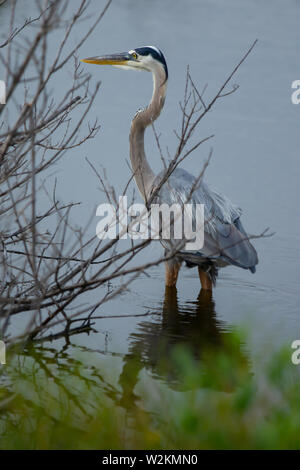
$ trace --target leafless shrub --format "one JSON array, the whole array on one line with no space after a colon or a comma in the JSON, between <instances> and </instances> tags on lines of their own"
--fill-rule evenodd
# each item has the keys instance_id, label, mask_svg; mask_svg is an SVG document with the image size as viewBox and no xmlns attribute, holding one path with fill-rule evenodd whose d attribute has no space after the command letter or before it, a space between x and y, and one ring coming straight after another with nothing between
<instances>
[{"instance_id":1,"label":"leafless shrub","mask_svg":"<svg viewBox=\"0 0 300 470\"><path fill-rule=\"evenodd\" d=\"M23 340L40 340L89 330L93 316L101 306L126 289L131 282L148 268L165 260L164 256L143 265L130 265L133 258L150 243L150 239L133 242L129 248L120 249L118 244L120 236L113 240L100 240L96 237L87 237L87 227L79 230L72 226L71 217L72 204L57 201L55 186L50 197L44 186L43 179L49 169L69 151L93 138L99 129L98 123L88 124L85 136L80 138L79 131L86 123L88 114L100 85L90 90L90 75L85 74L79 65L76 52L99 24L111 2L107 2L100 14L87 29L87 33L74 44L71 40L73 30L77 22L85 17L89 6L89 0L81 0L80 4L69 18L68 0L44 1L37 2L37 15L15 29L14 23L15 13L18 1L11 1L11 20L8 34L0 46L0 61L6 72L5 82L7 87L6 106L0 105L0 213L1 217L0 238L0 317L2 338L11 343ZM165 176L150 198L149 205L162 185L178 165L204 142L212 137L205 138L188 148L191 137L203 118L219 98L226 96L225 88L238 68L252 49L253 45L210 102L205 103L203 96L196 87L188 70L184 99L181 105L182 123L180 131L176 133L178 140L178 147L173 158L164 158L159 145L159 138L154 130L157 142L165 168ZM53 80L66 64L73 62L73 79L71 85L66 84L64 96L58 101L51 90ZM108 200L118 208L116 193L103 174L94 168ZM26 316L27 324L22 333L12 337L9 327L12 318L17 314ZM49 197L49 207L42 214L37 211L37 198L41 191L45 191ZM60 36L60 44L54 57L50 57L48 45L54 30ZM88 292L100 288L98 300L79 304L79 300ZM43 229L50 219L56 218L57 222L51 231ZM81 110L79 119L74 121L74 111L77 107ZM110 280L119 279L121 284L111 288ZM20 107L18 97L23 89L24 102ZM62 323L61 327L53 333L48 330ZM201 181L207 162L196 180ZM178 245L168 257L175 255ZM25 36L26 31L30 31L30 37Z\"/></svg>"}]
</instances>

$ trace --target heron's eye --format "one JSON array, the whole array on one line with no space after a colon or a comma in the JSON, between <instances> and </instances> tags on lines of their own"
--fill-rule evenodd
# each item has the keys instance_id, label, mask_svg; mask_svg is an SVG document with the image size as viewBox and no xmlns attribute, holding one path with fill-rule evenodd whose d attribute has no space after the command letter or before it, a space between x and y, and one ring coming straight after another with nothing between
<instances>
[{"instance_id":1,"label":"heron's eye","mask_svg":"<svg viewBox=\"0 0 300 470\"><path fill-rule=\"evenodd\" d=\"M138 57L138 56L136 52L132 52L131 54L134 59L137 59Z\"/></svg>"}]
</instances>

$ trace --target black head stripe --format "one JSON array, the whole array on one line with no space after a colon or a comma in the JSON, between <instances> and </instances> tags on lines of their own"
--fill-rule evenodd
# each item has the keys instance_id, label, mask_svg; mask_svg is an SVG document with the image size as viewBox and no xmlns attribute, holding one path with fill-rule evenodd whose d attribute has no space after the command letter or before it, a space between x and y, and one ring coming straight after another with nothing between
<instances>
[{"instance_id":1,"label":"black head stripe","mask_svg":"<svg viewBox=\"0 0 300 470\"><path fill-rule=\"evenodd\" d=\"M168 70L167 66L166 61L163 54L159 49L155 47L147 46L148 47L144 47L136 48L135 51L140 55L145 56L150 55L156 60L160 62L164 67L166 74L166 78L168 78Z\"/></svg>"}]
</instances>

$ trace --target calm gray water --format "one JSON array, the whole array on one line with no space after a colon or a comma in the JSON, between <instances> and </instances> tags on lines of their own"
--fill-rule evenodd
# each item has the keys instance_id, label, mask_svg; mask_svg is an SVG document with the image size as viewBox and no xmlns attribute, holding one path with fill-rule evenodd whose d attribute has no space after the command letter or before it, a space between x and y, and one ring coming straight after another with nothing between
<instances>
[{"instance_id":1,"label":"calm gray water","mask_svg":"<svg viewBox=\"0 0 300 470\"><path fill-rule=\"evenodd\" d=\"M282 344L289 344L300 336L299 319L299 246L300 222L298 205L299 197L299 137L300 107L291 103L291 82L300 78L298 45L300 38L299 22L300 4L297 0L188 0L176 2L169 0L115 0L94 34L78 53L81 58L104 53L117 52L149 44L159 46L166 56L169 70L168 94L164 110L156 125L162 134L161 141L163 149L175 150L176 140L172 130L178 126L180 115L178 102L183 96L186 66L190 65L193 80L201 90L207 82L207 99L212 96L255 39L259 39L257 46L232 81L241 85L237 92L219 102L203 123L196 138L214 134L213 157L206 174L206 181L222 191L243 209L243 222L249 233L259 233L267 227L276 232L275 237L254 241L259 255L259 265L255 275L237 268L227 268L221 272L212 299L204 301L199 294L200 286L196 270L181 269L177 291L165 297L163 265L149 270L150 278L141 277L131 285L131 290L105 306L101 315L143 314L149 312L148 316L100 320L96 322L97 333L73 337L74 349L68 348L70 356L79 349L92 351L114 362L116 371L120 372L131 354L139 356L144 372L168 381L168 375L156 370L158 344L162 337L170 346L180 341L193 347L202 341L214 343L234 327L248 327L250 334L246 349L253 362L260 351L271 351ZM128 136L131 119L137 109L147 104L152 92L151 74L88 66L95 82L101 79L102 85L89 119L99 118L102 128L97 137L78 150L74 150L57 166L58 190L64 201L83 201L74 214L79 225L88 220L96 205L104 201L96 179L85 160L86 155L96 165L103 164L112 183L122 191L130 175L126 160L129 154ZM195 174L199 173L212 143L202 147L183 163L183 167ZM147 153L154 170L159 172L161 163L153 136L150 130L147 135ZM29 15L34 16L34 1L22 1L18 14L18 21ZM143 256L148 260L161 248L153 243ZM9 9L2 8L0 20L0 28L7 24ZM105 2L93 0L90 12L97 12ZM77 29L79 34L87 26L79 22ZM92 361L90 354L84 353L81 360ZM56 84L58 93L65 84L61 82ZM60 348L64 342L58 342L53 346ZM79 0L73 0L74 7Z\"/></svg>"}]
</instances>

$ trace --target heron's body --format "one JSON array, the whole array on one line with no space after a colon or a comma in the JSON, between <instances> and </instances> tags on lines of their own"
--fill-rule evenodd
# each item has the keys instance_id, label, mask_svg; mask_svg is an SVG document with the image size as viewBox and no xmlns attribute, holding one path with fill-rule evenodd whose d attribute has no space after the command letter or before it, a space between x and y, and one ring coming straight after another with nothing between
<instances>
[{"instance_id":1,"label":"heron's body","mask_svg":"<svg viewBox=\"0 0 300 470\"><path fill-rule=\"evenodd\" d=\"M173 259L166 262L166 285L171 286L176 285L180 265L184 260L189 267L198 266L199 275L202 287L210 290L215 280L218 268L228 265L234 265L255 272L255 266L258 262L257 254L248 237L240 221L241 210L237 207L225 196L211 188L203 182L198 186L195 177L184 170L176 168L160 188L154 200L155 203L171 205L175 203L184 204L188 201L191 204L204 204L204 247L197 251L180 250ZM125 53L108 56L83 59L87 63L108 64L129 68L144 69L152 72L154 85L152 99L146 108L137 112L132 122L130 134L130 155L132 168L137 186L143 198L147 202L152 192L158 186L165 172L155 176L146 158L144 146L144 136L146 128L157 119L164 105L167 86L168 72L167 67L163 54L155 47L143 47ZM167 251L171 249L173 243L161 240Z\"/></svg>"}]
</instances>

